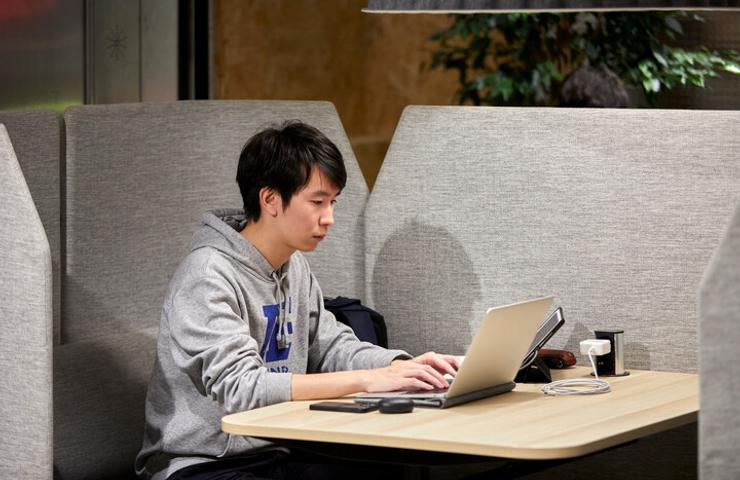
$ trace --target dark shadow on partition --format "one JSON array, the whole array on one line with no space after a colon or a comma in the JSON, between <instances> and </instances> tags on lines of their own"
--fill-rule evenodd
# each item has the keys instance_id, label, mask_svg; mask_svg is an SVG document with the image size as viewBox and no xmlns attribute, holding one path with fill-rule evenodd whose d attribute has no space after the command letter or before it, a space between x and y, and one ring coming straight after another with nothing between
<instances>
[{"instance_id":1,"label":"dark shadow on partition","mask_svg":"<svg viewBox=\"0 0 740 480\"><path fill-rule=\"evenodd\" d=\"M446 229L428 224L415 218L389 236L379 252L376 259L371 283L375 308L384 315L388 326L390 347L408 350L412 354L419 354L431 350L446 353L463 355L471 337L471 330L475 328L482 317L476 306L481 298L481 285L473 264L462 244Z\"/></svg>"}]
</instances>

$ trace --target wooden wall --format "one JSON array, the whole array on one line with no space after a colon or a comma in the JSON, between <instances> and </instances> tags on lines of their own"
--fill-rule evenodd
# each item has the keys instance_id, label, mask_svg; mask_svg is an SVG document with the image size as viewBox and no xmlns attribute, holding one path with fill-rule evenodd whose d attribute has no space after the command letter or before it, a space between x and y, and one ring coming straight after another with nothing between
<instances>
[{"instance_id":1,"label":"wooden wall","mask_svg":"<svg viewBox=\"0 0 740 480\"><path fill-rule=\"evenodd\" d=\"M447 15L383 15L362 13L366 0L216 0L214 6L215 98L329 100L335 104L369 186L373 185L395 127L405 106L411 104L456 104L457 79L454 73L438 71L420 72L419 64L430 58L431 43L425 40L430 34L447 26L451 20Z\"/></svg>"}]
</instances>

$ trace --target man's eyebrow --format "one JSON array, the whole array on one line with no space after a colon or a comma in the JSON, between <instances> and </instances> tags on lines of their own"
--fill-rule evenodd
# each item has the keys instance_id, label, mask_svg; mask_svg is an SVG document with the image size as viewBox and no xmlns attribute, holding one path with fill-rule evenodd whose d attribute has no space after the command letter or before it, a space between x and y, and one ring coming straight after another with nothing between
<instances>
[{"instance_id":1,"label":"man's eyebrow","mask_svg":"<svg viewBox=\"0 0 740 480\"><path fill-rule=\"evenodd\" d=\"M341 190L335 193L328 192L323 190L319 190L319 191L312 192L312 195L329 197L334 196L338 196L341 194Z\"/></svg>"}]
</instances>

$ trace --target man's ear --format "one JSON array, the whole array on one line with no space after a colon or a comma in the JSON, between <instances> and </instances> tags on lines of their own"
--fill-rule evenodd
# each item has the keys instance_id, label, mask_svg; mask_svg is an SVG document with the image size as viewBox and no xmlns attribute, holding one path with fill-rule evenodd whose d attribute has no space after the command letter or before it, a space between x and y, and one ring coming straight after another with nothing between
<instances>
[{"instance_id":1,"label":"man's ear","mask_svg":"<svg viewBox=\"0 0 740 480\"><path fill-rule=\"evenodd\" d=\"M280 195L275 191L267 187L263 187L259 193L260 206L263 213L273 217L277 216L280 210L282 204Z\"/></svg>"}]
</instances>

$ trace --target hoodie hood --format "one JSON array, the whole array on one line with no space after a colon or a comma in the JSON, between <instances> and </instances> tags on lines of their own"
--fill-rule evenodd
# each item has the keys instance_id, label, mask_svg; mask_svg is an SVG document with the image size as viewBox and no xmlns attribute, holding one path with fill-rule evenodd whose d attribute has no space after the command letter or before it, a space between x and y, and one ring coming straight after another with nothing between
<instances>
[{"instance_id":1,"label":"hoodie hood","mask_svg":"<svg viewBox=\"0 0 740 480\"><path fill-rule=\"evenodd\" d=\"M275 275L280 273L283 268L275 270L272 266L256 247L240 234L248 222L242 209L217 209L204 214L201 227L194 235L190 246L191 252L206 247L214 248L243 266L252 273L267 281L273 280Z\"/></svg>"},{"instance_id":2,"label":"hoodie hood","mask_svg":"<svg viewBox=\"0 0 740 480\"><path fill-rule=\"evenodd\" d=\"M226 255L239 264L253 275L264 281L274 285L274 294L279 306L276 327L276 335L278 348L285 349L290 342L290 336L292 332L287 326L288 321L285 313L291 311L289 295L289 282L287 278L287 262L278 269L274 269L269 262L256 247L239 233L248 223L244 211L240 209L218 209L205 214L202 221L202 228L196 232L191 243L191 251L207 247L213 248ZM259 353L264 357L264 350Z\"/></svg>"}]
</instances>

